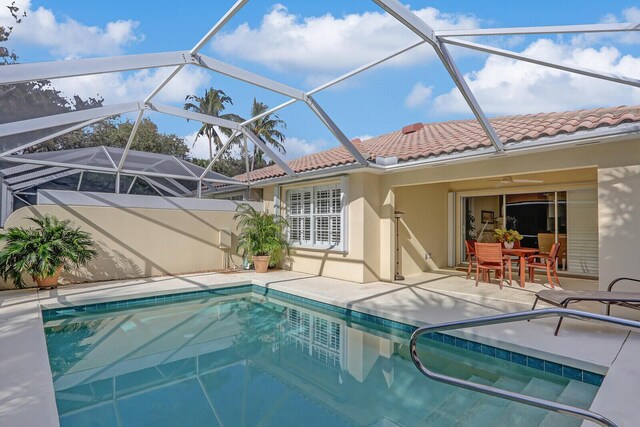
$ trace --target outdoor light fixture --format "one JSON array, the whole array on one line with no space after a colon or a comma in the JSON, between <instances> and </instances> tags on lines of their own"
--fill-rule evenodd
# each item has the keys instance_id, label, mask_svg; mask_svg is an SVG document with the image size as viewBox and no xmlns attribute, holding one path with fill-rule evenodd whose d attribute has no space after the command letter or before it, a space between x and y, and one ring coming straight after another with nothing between
<instances>
[{"instance_id":1,"label":"outdoor light fixture","mask_svg":"<svg viewBox=\"0 0 640 427\"><path fill-rule=\"evenodd\" d=\"M399 244L399 220L405 213L401 211L396 210L394 213L394 217L396 221L395 251L395 271L394 280L405 280L404 276L400 273L401 254Z\"/></svg>"}]
</instances>

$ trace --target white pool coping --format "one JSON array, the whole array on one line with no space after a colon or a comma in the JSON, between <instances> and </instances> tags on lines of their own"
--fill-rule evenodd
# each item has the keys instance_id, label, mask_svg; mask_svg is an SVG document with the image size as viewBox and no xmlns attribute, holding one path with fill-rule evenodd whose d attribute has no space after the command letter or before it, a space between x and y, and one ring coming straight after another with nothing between
<instances>
[{"instance_id":1,"label":"white pool coping","mask_svg":"<svg viewBox=\"0 0 640 427\"><path fill-rule=\"evenodd\" d=\"M53 291L38 292L34 290L0 292L0 425L59 426L40 309L87 304L247 284L253 284L414 325L435 323L529 309L533 299L535 287L524 293L516 288L498 292L488 287L472 289L464 278L434 273L403 284L379 282L361 284L292 272L278 271L262 275L253 273L221 274L211 273L65 286ZM636 360L640 350L640 334L632 334L618 328L570 320L565 321L558 337L553 336L556 319L545 319L534 321L474 328L457 334L495 346L607 375L593 404L593 410L609 416L622 426L636 426L639 419L634 413L640 384L640 369Z\"/></svg>"}]
</instances>

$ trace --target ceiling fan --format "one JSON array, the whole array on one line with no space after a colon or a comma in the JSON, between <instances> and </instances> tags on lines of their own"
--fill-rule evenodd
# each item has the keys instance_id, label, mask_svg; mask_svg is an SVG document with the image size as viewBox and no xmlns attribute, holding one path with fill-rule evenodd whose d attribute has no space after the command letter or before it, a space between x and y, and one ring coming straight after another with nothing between
<instances>
[{"instance_id":1,"label":"ceiling fan","mask_svg":"<svg viewBox=\"0 0 640 427\"><path fill-rule=\"evenodd\" d=\"M530 179L518 178L514 178L511 176L506 176L496 179L487 179L487 181L497 182L499 186L500 185L505 185L521 183L543 183L544 181L540 179Z\"/></svg>"}]
</instances>

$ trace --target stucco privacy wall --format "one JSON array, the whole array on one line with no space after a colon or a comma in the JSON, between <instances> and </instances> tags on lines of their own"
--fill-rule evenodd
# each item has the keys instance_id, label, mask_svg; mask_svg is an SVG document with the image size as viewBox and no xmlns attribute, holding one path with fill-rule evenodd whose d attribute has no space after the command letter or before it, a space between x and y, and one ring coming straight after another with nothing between
<instances>
[{"instance_id":1,"label":"stucco privacy wall","mask_svg":"<svg viewBox=\"0 0 640 427\"><path fill-rule=\"evenodd\" d=\"M640 278L640 165L631 165L598 169L599 244L599 257L600 289L605 289L613 279L620 277ZM640 283L622 282L615 289L623 291L640 291ZM626 310L627 314L631 314L638 318L638 311ZM615 306L612 311L616 310Z\"/></svg>"},{"instance_id":2,"label":"stucco privacy wall","mask_svg":"<svg viewBox=\"0 0 640 427\"><path fill-rule=\"evenodd\" d=\"M110 280L126 278L205 271L222 268L226 251L220 248L221 230L229 230L231 235L231 245L230 252L234 261L240 265L241 259L234 253L237 242L237 228L233 218L236 203L223 200L207 200L120 195L97 193L52 192L58 205L48 204L23 208L16 211L8 218L6 226L29 226L28 217L52 214L62 219L69 219L84 230L91 233L98 246L99 257L86 268L73 272L63 274L64 278L73 281L83 281ZM61 193L72 193L76 204L65 204L69 197L60 196ZM87 206L86 197L91 197L97 206ZM262 203L255 203L256 208L262 208Z\"/></svg>"}]
</instances>

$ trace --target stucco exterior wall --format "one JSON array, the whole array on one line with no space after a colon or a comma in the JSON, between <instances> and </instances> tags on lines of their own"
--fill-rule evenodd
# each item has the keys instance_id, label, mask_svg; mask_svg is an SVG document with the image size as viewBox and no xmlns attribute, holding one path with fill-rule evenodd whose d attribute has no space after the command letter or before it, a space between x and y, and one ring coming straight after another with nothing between
<instances>
[{"instance_id":1,"label":"stucco exterior wall","mask_svg":"<svg viewBox=\"0 0 640 427\"><path fill-rule=\"evenodd\" d=\"M640 246L640 164L599 169L598 174L599 243L599 259L600 289L604 290L613 279L621 277L640 278L639 250ZM615 289L622 291L640 291L640 284L631 282L617 284ZM636 318L640 317L637 312L626 310ZM611 308L614 313L625 309L619 309Z\"/></svg>"},{"instance_id":2,"label":"stucco exterior wall","mask_svg":"<svg viewBox=\"0 0 640 427\"><path fill-rule=\"evenodd\" d=\"M445 183L437 184L401 187L396 190L396 209L406 213L399 221L399 243L401 250L400 272L404 275L410 275L425 271L435 270L447 264L447 197L449 185ZM432 254L428 260L427 254Z\"/></svg>"},{"instance_id":3,"label":"stucco exterior wall","mask_svg":"<svg viewBox=\"0 0 640 427\"><path fill-rule=\"evenodd\" d=\"M47 205L22 208L14 212L7 220L6 227L31 225L28 217L51 214L63 219L70 219L78 226L92 235L97 244L98 256L90 265L78 271L63 273L62 278L73 282L94 281L165 275L213 270L223 268L225 252L220 246L220 230L229 230L231 234L231 245L230 252L234 261L240 265L242 259L236 255L237 235L236 222L232 219L234 212L169 209ZM0 288L13 287L4 283L0 281Z\"/></svg>"},{"instance_id":4,"label":"stucco exterior wall","mask_svg":"<svg viewBox=\"0 0 640 427\"><path fill-rule=\"evenodd\" d=\"M548 151L532 151L526 154L503 156L442 166L407 169L382 174L371 170L360 170L349 175L349 208L348 253L340 254L309 250L296 250L292 252L292 270L361 282L376 280L392 280L394 274L395 226L393 212L398 209L407 213L401 222L402 271L404 275L445 267L447 263L447 193L476 192L480 194L498 191L495 184L483 178L525 174L544 179L543 184L509 186L508 190L518 188L533 192L546 191L560 184L567 188L579 188L598 185L600 192L612 186L618 192L627 185L633 190L626 194L627 204L637 208L640 191L637 174L626 166L640 165L640 139L580 146ZM600 240L601 254L600 266L603 282L610 274L604 265L610 257L601 255L612 243ZM611 169L623 166L626 176L603 181ZM619 249L627 254L636 253L630 246L634 240L629 237ZM458 208L456 219L456 244L460 243L460 212ZM637 218L616 227L638 227ZM613 218L604 223L600 218L600 229L612 228ZM265 204L269 194L273 194L272 185L265 188ZM628 274L640 275L627 265ZM427 252L432 253L429 261L424 257Z\"/></svg>"},{"instance_id":5,"label":"stucco exterior wall","mask_svg":"<svg viewBox=\"0 0 640 427\"><path fill-rule=\"evenodd\" d=\"M347 236L348 246L347 251L322 250L292 247L288 268L296 271L359 282L378 280L380 264L379 259L380 250L379 225L379 196L378 179L369 175L361 174L350 175L347 181L347 191L349 203L347 209ZM283 186L281 190L282 209L285 209L284 200L287 189L298 186L312 185L307 182L289 186ZM333 183L341 181L337 178L313 181L313 185ZM265 194L273 194L273 189L265 189ZM265 198L265 207L269 205Z\"/></svg>"}]
</instances>

